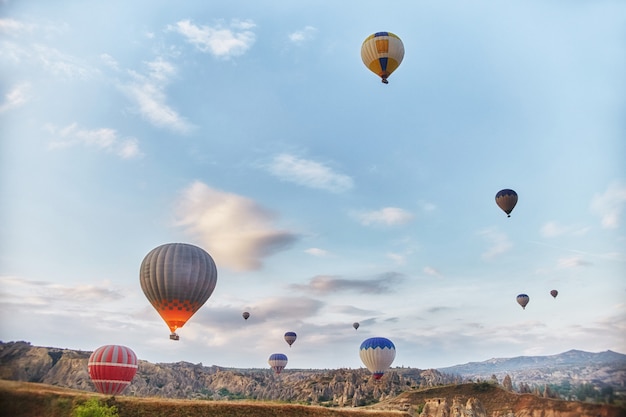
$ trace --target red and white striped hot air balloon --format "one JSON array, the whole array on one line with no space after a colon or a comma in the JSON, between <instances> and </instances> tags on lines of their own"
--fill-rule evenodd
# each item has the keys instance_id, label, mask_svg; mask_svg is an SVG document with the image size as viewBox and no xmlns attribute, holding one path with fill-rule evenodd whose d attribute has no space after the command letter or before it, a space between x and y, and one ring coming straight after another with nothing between
<instances>
[{"instance_id":1,"label":"red and white striped hot air balloon","mask_svg":"<svg viewBox=\"0 0 626 417\"><path fill-rule=\"evenodd\" d=\"M129 385L136 373L138 367L136 354L130 348L119 345L105 345L95 350L91 355L88 362L88 369L90 377L97 391L103 394L110 395L115 395L119 394Z\"/></svg>"}]
</instances>

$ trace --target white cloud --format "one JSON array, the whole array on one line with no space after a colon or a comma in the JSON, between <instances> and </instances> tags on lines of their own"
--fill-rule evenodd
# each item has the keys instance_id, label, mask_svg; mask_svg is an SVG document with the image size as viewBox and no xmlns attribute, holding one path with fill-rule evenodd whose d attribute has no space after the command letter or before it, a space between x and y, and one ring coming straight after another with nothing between
<instances>
[{"instance_id":1,"label":"white cloud","mask_svg":"<svg viewBox=\"0 0 626 417\"><path fill-rule=\"evenodd\" d=\"M329 255L329 252L325 250L318 248L309 248L304 251L305 253L318 257L324 257Z\"/></svg>"},{"instance_id":2,"label":"white cloud","mask_svg":"<svg viewBox=\"0 0 626 417\"><path fill-rule=\"evenodd\" d=\"M139 158L142 154L139 148L137 139L132 137L120 138L116 130L111 128L85 129L80 129L77 123L73 123L60 129L52 125L46 125L44 128L50 133L58 138L49 144L51 149L59 149L72 147L81 145L87 147L96 148L104 151L111 152L124 159Z\"/></svg>"},{"instance_id":3,"label":"white cloud","mask_svg":"<svg viewBox=\"0 0 626 417\"><path fill-rule=\"evenodd\" d=\"M395 263L399 265L403 265L406 263L406 259L405 255L397 253L387 253L386 256L388 258L395 262Z\"/></svg>"},{"instance_id":4,"label":"white cloud","mask_svg":"<svg viewBox=\"0 0 626 417\"><path fill-rule=\"evenodd\" d=\"M304 29L296 31L288 35L290 41L297 44L300 44L306 41L313 40L317 32L316 28L312 26L306 26Z\"/></svg>"},{"instance_id":5,"label":"white cloud","mask_svg":"<svg viewBox=\"0 0 626 417\"><path fill-rule=\"evenodd\" d=\"M14 19L9 18L0 19L0 33L17 36L18 35L25 32L30 32L34 29L34 25L22 22Z\"/></svg>"},{"instance_id":6,"label":"white cloud","mask_svg":"<svg viewBox=\"0 0 626 417\"><path fill-rule=\"evenodd\" d=\"M414 216L409 212L400 208L392 207L386 207L379 210L356 212L352 213L353 217L357 219L362 225L375 225L375 224L391 226L406 224L412 220Z\"/></svg>"},{"instance_id":7,"label":"white cloud","mask_svg":"<svg viewBox=\"0 0 626 417\"><path fill-rule=\"evenodd\" d=\"M111 55L104 53L100 55L100 58L104 65L116 71L119 71L119 64Z\"/></svg>"},{"instance_id":8,"label":"white cloud","mask_svg":"<svg viewBox=\"0 0 626 417\"><path fill-rule=\"evenodd\" d=\"M187 41L203 52L207 52L219 58L229 59L230 57L243 55L255 42L255 34L251 31L255 26L254 22L247 20L243 21L233 20L229 27L224 27L220 24L214 27L193 25L190 20L182 20L173 25L169 25L168 29L178 32L185 37Z\"/></svg>"},{"instance_id":9,"label":"white cloud","mask_svg":"<svg viewBox=\"0 0 626 417\"><path fill-rule=\"evenodd\" d=\"M436 269L432 267L428 266L427 266L423 268L423 272L427 275L437 277L441 277L441 272Z\"/></svg>"},{"instance_id":10,"label":"white cloud","mask_svg":"<svg viewBox=\"0 0 626 417\"><path fill-rule=\"evenodd\" d=\"M591 264L590 262L586 261L579 256L571 256L573 257L562 258L557 261L557 266L560 268L566 268L566 269L579 267L586 266L590 266Z\"/></svg>"},{"instance_id":11,"label":"white cloud","mask_svg":"<svg viewBox=\"0 0 626 417\"><path fill-rule=\"evenodd\" d=\"M513 246L512 242L508 238L506 234L497 232L493 229L487 229L479 232L485 239L489 241L491 245L481 256L485 259L492 259L510 250Z\"/></svg>"},{"instance_id":12,"label":"white cloud","mask_svg":"<svg viewBox=\"0 0 626 417\"><path fill-rule=\"evenodd\" d=\"M219 267L223 266L238 270L260 270L264 258L287 248L297 239L297 235L289 231L276 229L273 225L274 215L251 199L212 188L197 180L183 190L176 211L177 220L175 224L184 228L187 233L199 240L214 258Z\"/></svg>"},{"instance_id":13,"label":"white cloud","mask_svg":"<svg viewBox=\"0 0 626 417\"><path fill-rule=\"evenodd\" d=\"M280 154L275 157L268 168L269 172L282 180L313 188L322 189L333 192L342 192L353 188L353 182L351 178L345 175L336 173L330 168L318 162L299 158L293 155L287 154Z\"/></svg>"},{"instance_id":14,"label":"white cloud","mask_svg":"<svg viewBox=\"0 0 626 417\"><path fill-rule=\"evenodd\" d=\"M133 81L127 84L120 86L124 93L137 105L139 113L151 123L158 127L168 128L176 132L183 133L187 133L192 129L192 125L167 104L167 98L164 92L165 87L169 82L170 78L176 74L176 69L174 65L158 56L154 61L147 62L148 71L146 75L140 74L133 71L129 71Z\"/></svg>"},{"instance_id":15,"label":"white cloud","mask_svg":"<svg viewBox=\"0 0 626 417\"><path fill-rule=\"evenodd\" d=\"M562 225L554 221L550 221L543 225L540 232L543 237L550 238L565 235L584 235L591 229L587 227L569 226Z\"/></svg>"},{"instance_id":16,"label":"white cloud","mask_svg":"<svg viewBox=\"0 0 626 417\"><path fill-rule=\"evenodd\" d=\"M42 64L43 68L54 75L69 78L88 79L99 73L99 70L89 65L78 58L64 53L56 49L43 45L34 45L32 48L32 56Z\"/></svg>"},{"instance_id":17,"label":"white cloud","mask_svg":"<svg viewBox=\"0 0 626 417\"><path fill-rule=\"evenodd\" d=\"M621 183L612 183L604 193L594 195L591 205L592 212L593 212L601 217L601 223L603 228L612 229L618 228L620 224L622 214L626 205L626 185Z\"/></svg>"},{"instance_id":18,"label":"white cloud","mask_svg":"<svg viewBox=\"0 0 626 417\"><path fill-rule=\"evenodd\" d=\"M4 102L0 104L0 113L20 106L27 102L30 96L31 87L29 83L25 82L19 84L15 86L9 91L5 94L4 98L5 98Z\"/></svg>"}]
</instances>

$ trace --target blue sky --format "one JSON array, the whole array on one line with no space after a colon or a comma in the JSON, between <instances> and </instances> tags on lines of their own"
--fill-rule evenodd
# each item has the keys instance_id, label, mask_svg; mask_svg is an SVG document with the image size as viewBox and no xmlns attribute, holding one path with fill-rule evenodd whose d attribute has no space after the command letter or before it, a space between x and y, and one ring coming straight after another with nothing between
<instances>
[{"instance_id":1,"label":"blue sky","mask_svg":"<svg viewBox=\"0 0 626 417\"><path fill-rule=\"evenodd\" d=\"M325 1L203 2L135 1L84 2L4 1L0 5L0 341L27 340L34 344L88 350L110 343L130 346L140 358L154 362L184 361L235 367L264 367L271 352L287 353L292 368L361 367L357 348L366 337L388 337L397 345L395 364L428 369L498 357L553 354L572 349L626 352L626 170L626 4L621 1L419 2ZM143 295L139 283L139 265L150 249L170 241L200 245L212 255L218 267L217 288L207 303L180 331L180 342L169 341L167 327ZM404 42L405 58L386 86L361 63L360 48L363 39L377 31L395 32ZM510 219L495 205L494 196L502 188L516 189L520 199ZM290 349L282 338L285 331L295 331L299 338ZM525 311L514 300L519 292L531 296Z\"/></svg>"}]
</instances>

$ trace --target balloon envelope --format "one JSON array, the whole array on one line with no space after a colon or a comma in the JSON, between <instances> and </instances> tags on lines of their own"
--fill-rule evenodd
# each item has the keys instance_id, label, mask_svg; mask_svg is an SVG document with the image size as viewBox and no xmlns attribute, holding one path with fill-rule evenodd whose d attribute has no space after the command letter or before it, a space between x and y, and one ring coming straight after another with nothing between
<instances>
[{"instance_id":1,"label":"balloon envelope","mask_svg":"<svg viewBox=\"0 0 626 417\"><path fill-rule=\"evenodd\" d=\"M517 301L520 306L524 309L529 302L529 296L526 294L519 294L516 298Z\"/></svg>"},{"instance_id":2,"label":"balloon envelope","mask_svg":"<svg viewBox=\"0 0 626 417\"><path fill-rule=\"evenodd\" d=\"M159 246L148 253L141 264L140 273L140 281L142 290L150 302L167 324L172 333L183 326L208 299L215 289L217 278L217 269L212 257L204 250L194 245L182 243L170 243Z\"/></svg>"},{"instance_id":3,"label":"balloon envelope","mask_svg":"<svg viewBox=\"0 0 626 417\"><path fill-rule=\"evenodd\" d=\"M514 208L518 200L518 195L514 190L508 189L504 189L499 191L496 195L495 199L498 206L506 213L509 218L510 214Z\"/></svg>"},{"instance_id":4,"label":"balloon envelope","mask_svg":"<svg viewBox=\"0 0 626 417\"><path fill-rule=\"evenodd\" d=\"M381 337L375 337L364 340L360 347L360 358L367 368L372 372L375 379L380 379L392 363L395 358L396 351L395 346L389 339Z\"/></svg>"},{"instance_id":5,"label":"balloon envelope","mask_svg":"<svg viewBox=\"0 0 626 417\"><path fill-rule=\"evenodd\" d=\"M90 356L88 362L88 371L91 379L94 384L97 391L103 394L110 395L115 395L119 394L129 385L136 373L138 368L136 355L130 348L119 345L105 345L95 350Z\"/></svg>"},{"instance_id":6,"label":"balloon envelope","mask_svg":"<svg viewBox=\"0 0 626 417\"><path fill-rule=\"evenodd\" d=\"M367 37L362 44L361 51L361 57L363 62L368 69L381 77L383 83L388 84L387 78L398 68L404 57L404 47L400 38L396 35L390 32L377 32Z\"/></svg>"},{"instance_id":7,"label":"balloon envelope","mask_svg":"<svg viewBox=\"0 0 626 417\"><path fill-rule=\"evenodd\" d=\"M286 332L284 335L284 337L285 341L289 344L290 348L291 346L295 341L297 337L296 333L294 332Z\"/></svg>"},{"instance_id":8,"label":"balloon envelope","mask_svg":"<svg viewBox=\"0 0 626 417\"><path fill-rule=\"evenodd\" d=\"M287 356L281 353L275 353L269 356L268 363L273 370L274 370L276 374L280 374L283 369L284 369L288 362L288 360Z\"/></svg>"},{"instance_id":9,"label":"balloon envelope","mask_svg":"<svg viewBox=\"0 0 626 417\"><path fill-rule=\"evenodd\" d=\"M558 291L556 290L551 290L550 293L554 298L556 298L558 294Z\"/></svg>"},{"instance_id":10,"label":"balloon envelope","mask_svg":"<svg viewBox=\"0 0 626 417\"><path fill-rule=\"evenodd\" d=\"M353 326L355 330L359 328L360 326L361 325L357 322L355 322L354 321Z\"/></svg>"},{"instance_id":11,"label":"balloon envelope","mask_svg":"<svg viewBox=\"0 0 626 417\"><path fill-rule=\"evenodd\" d=\"M242 316L246 321L250 316L250 313L248 312L244 312L243 311Z\"/></svg>"}]
</instances>

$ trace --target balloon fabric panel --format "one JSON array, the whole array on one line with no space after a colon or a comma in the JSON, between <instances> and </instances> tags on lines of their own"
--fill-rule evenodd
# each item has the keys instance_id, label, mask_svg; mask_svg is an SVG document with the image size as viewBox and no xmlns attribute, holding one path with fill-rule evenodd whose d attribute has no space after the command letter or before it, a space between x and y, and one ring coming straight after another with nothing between
<instances>
[{"instance_id":1,"label":"balloon fabric panel","mask_svg":"<svg viewBox=\"0 0 626 417\"><path fill-rule=\"evenodd\" d=\"M99 348L92 353L88 361L88 372L97 391L104 394L115 395L120 393L129 385L136 373L138 368L136 355L131 349L124 346L114 345L106 345Z\"/></svg>"}]
</instances>

